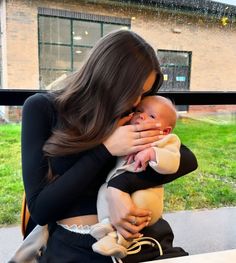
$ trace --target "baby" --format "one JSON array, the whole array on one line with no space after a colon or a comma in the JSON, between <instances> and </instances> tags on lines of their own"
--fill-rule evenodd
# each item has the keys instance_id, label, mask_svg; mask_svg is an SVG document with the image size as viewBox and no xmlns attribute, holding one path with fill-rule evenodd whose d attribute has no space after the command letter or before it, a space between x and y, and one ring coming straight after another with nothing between
<instances>
[{"instance_id":1,"label":"baby","mask_svg":"<svg viewBox=\"0 0 236 263\"><path fill-rule=\"evenodd\" d=\"M164 174L170 174L174 173L178 170L180 159L180 140L176 135L171 133L175 126L177 118L177 113L175 107L169 99L161 96L148 96L143 99L137 107L131 120L130 123L135 125L136 124L151 122L159 123L161 134L163 134L163 138L152 144L152 147L147 148L131 156L118 158L116 167L110 172L105 183L101 187L98 194L97 203L98 217L99 223L92 226L90 234L98 240L92 247L95 252L105 255L114 256L121 259L127 255L127 248L131 243L126 240L116 231L114 229L110 223L109 216L108 202L106 197L108 184L112 180L117 176L127 171L132 172L140 172L146 169L147 165L159 173ZM131 196L134 203L137 207L149 209L152 213L152 216L149 225L151 225L158 221L162 214L163 210L163 199L164 191L162 186L156 186L154 181L152 188L135 191ZM135 183L133 178L131 184ZM136 217L133 223L131 224L135 224ZM126 176L126 180L130 177Z\"/></svg>"}]
</instances>

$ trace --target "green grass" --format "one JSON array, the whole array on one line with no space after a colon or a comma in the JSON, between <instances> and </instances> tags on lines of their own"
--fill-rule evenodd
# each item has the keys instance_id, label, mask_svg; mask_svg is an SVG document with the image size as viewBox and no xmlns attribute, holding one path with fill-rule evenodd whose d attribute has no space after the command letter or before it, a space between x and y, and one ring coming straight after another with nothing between
<instances>
[{"instance_id":1,"label":"green grass","mask_svg":"<svg viewBox=\"0 0 236 263\"><path fill-rule=\"evenodd\" d=\"M20 212L21 202L23 190L23 186L21 176L21 171L20 148L20 125L0 125L0 208L0 224L12 224L20 222Z\"/></svg>"},{"instance_id":2,"label":"green grass","mask_svg":"<svg viewBox=\"0 0 236 263\"><path fill-rule=\"evenodd\" d=\"M236 206L236 161L235 163L236 151L235 143L236 141L236 124L217 125L188 119L180 119L175 130L182 142L188 146L197 156L199 167L196 171L169 184L165 185L165 211L170 211L228 206ZM23 189L21 174L20 147L20 125L0 125L0 220L0 225L20 223L20 212Z\"/></svg>"},{"instance_id":3,"label":"green grass","mask_svg":"<svg viewBox=\"0 0 236 263\"><path fill-rule=\"evenodd\" d=\"M219 125L187 119L179 119L175 132L181 139L182 143L186 144L195 154L198 160L198 169L190 174L183 177L165 186L165 211L181 210L207 208L227 206L236 206L236 164L235 160L236 154L236 149L235 145L236 139L236 124Z\"/></svg>"}]
</instances>

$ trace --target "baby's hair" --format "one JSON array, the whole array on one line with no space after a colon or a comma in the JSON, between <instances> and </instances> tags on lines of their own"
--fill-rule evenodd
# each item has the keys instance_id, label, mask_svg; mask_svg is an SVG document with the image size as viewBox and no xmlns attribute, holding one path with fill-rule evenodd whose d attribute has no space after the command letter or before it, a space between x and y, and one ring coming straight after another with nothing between
<instances>
[{"instance_id":1,"label":"baby's hair","mask_svg":"<svg viewBox=\"0 0 236 263\"><path fill-rule=\"evenodd\" d=\"M172 116L175 118L172 118L169 120L172 127L174 130L175 125L176 127L176 122L178 118L178 114L175 104L176 103L172 100L170 98L159 95L155 95L154 97L161 102L163 102L167 103L170 108L171 110L172 108Z\"/></svg>"},{"instance_id":2,"label":"baby's hair","mask_svg":"<svg viewBox=\"0 0 236 263\"><path fill-rule=\"evenodd\" d=\"M179 117L179 114L174 100L168 97L161 96L163 97L169 101L176 113L176 119L180 118Z\"/></svg>"}]
</instances>

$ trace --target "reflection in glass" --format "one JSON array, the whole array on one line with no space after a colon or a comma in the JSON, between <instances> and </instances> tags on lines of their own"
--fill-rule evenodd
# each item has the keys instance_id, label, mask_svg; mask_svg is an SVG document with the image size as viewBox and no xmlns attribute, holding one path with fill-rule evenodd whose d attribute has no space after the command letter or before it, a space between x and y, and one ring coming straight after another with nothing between
<instances>
[{"instance_id":1,"label":"reflection in glass","mask_svg":"<svg viewBox=\"0 0 236 263\"><path fill-rule=\"evenodd\" d=\"M89 52L96 42L105 34L113 30L122 28L126 29L129 27L115 24L108 24L100 22L84 21L55 17L39 16L39 44L40 52L39 50L40 58L39 56L40 64L40 87L44 88L60 76L61 72L67 71L71 72L80 69Z\"/></svg>"},{"instance_id":2,"label":"reflection in glass","mask_svg":"<svg viewBox=\"0 0 236 263\"><path fill-rule=\"evenodd\" d=\"M63 79L66 75L70 74L70 71L56 70L52 70L46 69L48 70L41 70L40 73L40 86L45 88L48 89L53 89L55 85L55 82Z\"/></svg>"},{"instance_id":3,"label":"reflection in glass","mask_svg":"<svg viewBox=\"0 0 236 263\"><path fill-rule=\"evenodd\" d=\"M39 19L39 29L40 27L39 36L39 41L45 43L69 44L71 43L70 26L70 20L62 18L54 17L40 16Z\"/></svg>"},{"instance_id":4,"label":"reflection in glass","mask_svg":"<svg viewBox=\"0 0 236 263\"><path fill-rule=\"evenodd\" d=\"M40 68L57 69L71 69L71 48L66 46L52 45L41 45L40 54Z\"/></svg>"},{"instance_id":5,"label":"reflection in glass","mask_svg":"<svg viewBox=\"0 0 236 263\"><path fill-rule=\"evenodd\" d=\"M158 50L157 53L160 63L164 78L163 84L161 88L162 91L189 91L190 85L191 62L191 57L192 53L190 52L179 51L169 50ZM187 110L187 107L179 106L178 109L182 108L183 110Z\"/></svg>"},{"instance_id":6,"label":"reflection in glass","mask_svg":"<svg viewBox=\"0 0 236 263\"><path fill-rule=\"evenodd\" d=\"M170 51L158 50L158 57L162 65L169 65L184 66L188 66L189 64L189 55L187 52L183 52L179 51L178 52Z\"/></svg>"},{"instance_id":7,"label":"reflection in glass","mask_svg":"<svg viewBox=\"0 0 236 263\"><path fill-rule=\"evenodd\" d=\"M73 33L72 31L73 37L73 44L76 45L81 45L90 46L92 47L101 37L101 25L102 24L93 22L77 21L73 21Z\"/></svg>"},{"instance_id":8,"label":"reflection in glass","mask_svg":"<svg viewBox=\"0 0 236 263\"><path fill-rule=\"evenodd\" d=\"M92 48L80 47L74 47L73 62L73 69L76 70L80 69L84 62L88 56L91 49Z\"/></svg>"}]
</instances>

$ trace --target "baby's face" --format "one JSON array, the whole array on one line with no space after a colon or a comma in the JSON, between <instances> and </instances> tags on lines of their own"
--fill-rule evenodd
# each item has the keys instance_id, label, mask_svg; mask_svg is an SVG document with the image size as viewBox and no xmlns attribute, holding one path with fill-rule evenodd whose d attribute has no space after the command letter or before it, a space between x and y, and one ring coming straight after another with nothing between
<instances>
[{"instance_id":1,"label":"baby's face","mask_svg":"<svg viewBox=\"0 0 236 263\"><path fill-rule=\"evenodd\" d=\"M156 101L152 100L147 97L148 98L144 98L136 108L133 116L130 122L132 124L152 123L160 123L162 127L163 126L165 121L163 118L162 113L165 108L161 103L157 103Z\"/></svg>"}]
</instances>

